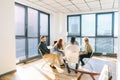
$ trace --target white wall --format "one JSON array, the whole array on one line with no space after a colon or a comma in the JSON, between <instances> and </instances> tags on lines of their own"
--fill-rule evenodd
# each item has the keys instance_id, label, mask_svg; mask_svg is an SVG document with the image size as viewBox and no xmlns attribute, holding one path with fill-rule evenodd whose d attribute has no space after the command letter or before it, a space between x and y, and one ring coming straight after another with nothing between
<instances>
[{"instance_id":1,"label":"white wall","mask_svg":"<svg viewBox=\"0 0 120 80\"><path fill-rule=\"evenodd\" d=\"M51 32L50 36L51 34L50 39L51 37L50 41L51 39L51 44L54 44L52 43L60 38L62 38L65 42L66 40L66 38L67 34L66 36L67 32L67 18L66 14L60 13L56 13L52 15L51 16L51 24L54 24L52 25L51 25L50 32Z\"/></svg>"},{"instance_id":2,"label":"white wall","mask_svg":"<svg viewBox=\"0 0 120 80\"><path fill-rule=\"evenodd\" d=\"M0 4L0 75L4 74L5 73L16 69L16 64L15 60L16 62L15 49L15 34L14 19L14 0L2 0Z\"/></svg>"},{"instance_id":3,"label":"white wall","mask_svg":"<svg viewBox=\"0 0 120 80\"><path fill-rule=\"evenodd\" d=\"M118 56L117 54L118 58L118 65L117 63L118 67L117 65L117 71L116 69L117 73L117 80L119 80L120 78L120 50L119 52L120 48L120 31L119 33L120 29L120 0L119 1L119 17L118 15L119 19L118 17L119 21L118 19L119 23L118 27L119 25L118 30Z\"/></svg>"}]
</instances>

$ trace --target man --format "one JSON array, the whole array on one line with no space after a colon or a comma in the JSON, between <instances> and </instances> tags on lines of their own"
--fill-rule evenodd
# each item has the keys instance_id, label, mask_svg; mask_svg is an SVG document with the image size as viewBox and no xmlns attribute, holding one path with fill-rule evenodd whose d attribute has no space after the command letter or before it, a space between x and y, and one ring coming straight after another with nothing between
<instances>
[{"instance_id":1,"label":"man","mask_svg":"<svg viewBox=\"0 0 120 80\"><path fill-rule=\"evenodd\" d=\"M60 57L58 54L52 54L50 51L50 49L48 49L46 43L45 44L46 40L46 37L45 36L41 36L40 40L41 38L41 44L40 42L39 48L41 51L43 55L43 57L48 58L50 58L52 61L50 65L51 68L56 69L55 65L54 67L55 61L57 59L59 63L61 68L64 67L64 64L62 64Z\"/></svg>"}]
</instances>

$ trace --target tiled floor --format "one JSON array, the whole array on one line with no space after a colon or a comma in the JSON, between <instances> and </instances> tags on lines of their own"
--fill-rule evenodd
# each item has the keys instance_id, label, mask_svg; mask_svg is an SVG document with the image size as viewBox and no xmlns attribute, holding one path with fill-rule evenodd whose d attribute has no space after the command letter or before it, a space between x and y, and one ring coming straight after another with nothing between
<instances>
[{"instance_id":1,"label":"tiled floor","mask_svg":"<svg viewBox=\"0 0 120 80\"><path fill-rule=\"evenodd\" d=\"M57 66L56 64L57 68L56 70L52 70L49 66L49 61L46 65L45 63L47 63L41 59L39 60L38 60L34 62L26 64L23 64L17 65L17 72L2 76L1 78L0 76L0 80L76 80L79 75L79 74L80 73L76 74L73 72L72 71L69 75L64 67L62 70L58 65ZM98 57L94 57L88 61L90 62L88 63L92 64L92 68L93 68L92 70L96 72L101 72L102 68L103 68L104 64L108 64L109 65L111 69L111 73L113 77L113 79L111 80L116 80L116 59L103 57L102 58ZM92 80L90 76L88 75L82 75L84 76L80 79L83 80ZM87 69L91 70L90 69L90 68L88 64L85 66L83 67ZM98 76L97 75L96 80L100 77ZM82 68L80 67L79 67L80 69Z\"/></svg>"}]
</instances>

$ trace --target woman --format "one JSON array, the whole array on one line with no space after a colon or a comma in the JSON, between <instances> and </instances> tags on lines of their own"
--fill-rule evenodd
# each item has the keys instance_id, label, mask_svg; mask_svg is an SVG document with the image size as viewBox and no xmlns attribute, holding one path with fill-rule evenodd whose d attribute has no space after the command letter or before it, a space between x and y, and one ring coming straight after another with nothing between
<instances>
[{"instance_id":1,"label":"woman","mask_svg":"<svg viewBox=\"0 0 120 80\"><path fill-rule=\"evenodd\" d=\"M63 49L63 43L62 45L63 40L61 39L60 38L54 46L53 51L54 52L59 54L63 56L64 56Z\"/></svg>"},{"instance_id":2,"label":"woman","mask_svg":"<svg viewBox=\"0 0 120 80\"><path fill-rule=\"evenodd\" d=\"M93 51L91 45L89 43L89 39L87 38L84 39L85 45L85 51L80 53L79 60L80 62L81 60L81 66L84 66L85 64L83 60L83 58L90 58L91 55Z\"/></svg>"}]
</instances>

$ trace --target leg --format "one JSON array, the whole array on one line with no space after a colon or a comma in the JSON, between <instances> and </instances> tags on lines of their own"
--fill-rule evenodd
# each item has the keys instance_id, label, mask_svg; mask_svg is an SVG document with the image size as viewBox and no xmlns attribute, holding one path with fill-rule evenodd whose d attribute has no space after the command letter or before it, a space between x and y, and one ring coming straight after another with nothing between
<instances>
[{"instance_id":1,"label":"leg","mask_svg":"<svg viewBox=\"0 0 120 80\"><path fill-rule=\"evenodd\" d=\"M82 62L81 63L82 67L85 63L83 62L84 54L79 56L80 60L78 60Z\"/></svg>"}]
</instances>

